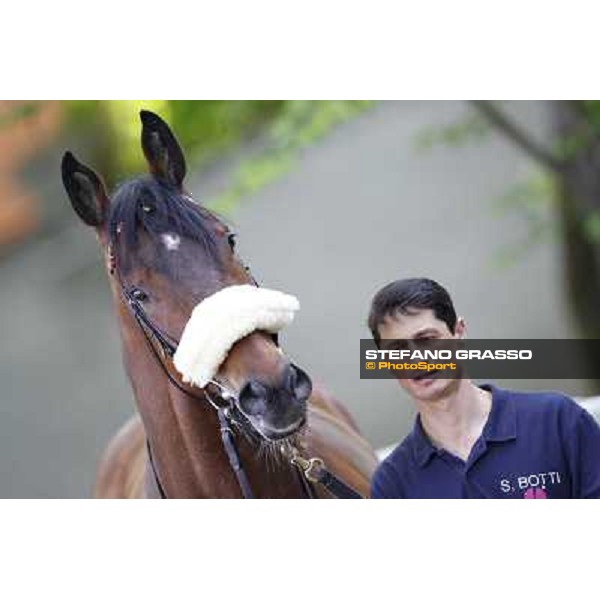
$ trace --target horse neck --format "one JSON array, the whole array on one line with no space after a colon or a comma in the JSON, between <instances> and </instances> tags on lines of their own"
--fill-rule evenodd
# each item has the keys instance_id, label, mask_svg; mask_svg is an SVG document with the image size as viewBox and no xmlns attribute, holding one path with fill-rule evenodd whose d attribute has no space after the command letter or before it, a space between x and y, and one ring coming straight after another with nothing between
<instances>
[{"instance_id":1,"label":"horse neck","mask_svg":"<svg viewBox=\"0 0 600 600\"><path fill-rule=\"evenodd\" d=\"M151 450L156 473L167 496L174 498L214 498L241 497L241 491L221 442L218 418L213 408L200 390L192 397L171 384L142 331L126 309L119 313L124 361ZM257 497L301 497L302 491L295 474L287 463L271 459L268 463L260 455L258 447L237 434L236 443L253 491Z\"/></svg>"}]
</instances>

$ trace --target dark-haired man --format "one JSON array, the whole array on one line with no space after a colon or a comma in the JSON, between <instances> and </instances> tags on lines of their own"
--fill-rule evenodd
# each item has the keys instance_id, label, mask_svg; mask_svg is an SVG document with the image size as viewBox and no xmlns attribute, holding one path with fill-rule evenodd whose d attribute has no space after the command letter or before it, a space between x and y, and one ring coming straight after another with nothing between
<instances>
[{"instance_id":1,"label":"dark-haired man","mask_svg":"<svg viewBox=\"0 0 600 600\"><path fill-rule=\"evenodd\" d=\"M413 430L404 440L379 466L372 479L371 494L373 498L600 498L600 428L591 415L569 398L557 393L527 393L504 390L491 385L478 386L466 378L447 379L432 377L399 379L400 384L413 399L418 413ZM435 281L423 278L398 280L382 288L373 298L368 324L378 346L385 345L385 340L416 340L462 338L465 331L464 319L458 318L448 292Z\"/></svg>"}]
</instances>

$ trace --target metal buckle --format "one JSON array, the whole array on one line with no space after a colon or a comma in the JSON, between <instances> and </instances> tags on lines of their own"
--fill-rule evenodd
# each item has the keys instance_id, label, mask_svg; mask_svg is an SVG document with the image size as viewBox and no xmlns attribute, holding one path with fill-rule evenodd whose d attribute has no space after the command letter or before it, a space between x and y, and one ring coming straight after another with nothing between
<instances>
[{"instance_id":1,"label":"metal buckle","mask_svg":"<svg viewBox=\"0 0 600 600\"><path fill-rule=\"evenodd\" d=\"M316 470L323 469L325 468L324 461L318 457L314 457L307 459L303 457L295 450L290 460L292 464L301 468L307 480L316 483L320 480L312 473Z\"/></svg>"}]
</instances>

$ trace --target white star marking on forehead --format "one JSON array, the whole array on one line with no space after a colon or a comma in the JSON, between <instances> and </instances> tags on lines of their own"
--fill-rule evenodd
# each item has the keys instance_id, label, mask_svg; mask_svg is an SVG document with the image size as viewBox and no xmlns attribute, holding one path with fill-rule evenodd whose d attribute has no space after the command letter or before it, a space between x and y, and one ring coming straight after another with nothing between
<instances>
[{"instance_id":1,"label":"white star marking on forehead","mask_svg":"<svg viewBox=\"0 0 600 600\"><path fill-rule=\"evenodd\" d=\"M168 251L177 251L180 245L181 241L180 237L173 233L169 232L168 233L164 233L161 237L165 246Z\"/></svg>"}]
</instances>

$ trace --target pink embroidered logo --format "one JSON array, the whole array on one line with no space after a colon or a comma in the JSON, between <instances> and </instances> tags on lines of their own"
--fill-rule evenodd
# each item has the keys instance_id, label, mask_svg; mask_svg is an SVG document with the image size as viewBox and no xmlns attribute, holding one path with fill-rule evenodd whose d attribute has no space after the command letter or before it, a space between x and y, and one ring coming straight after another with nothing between
<instances>
[{"instance_id":1,"label":"pink embroidered logo","mask_svg":"<svg viewBox=\"0 0 600 600\"><path fill-rule=\"evenodd\" d=\"M523 497L525 499L547 499L547 494L545 490L538 488L532 488L534 487L528 489L524 492Z\"/></svg>"}]
</instances>

